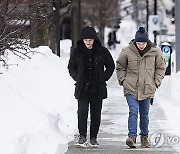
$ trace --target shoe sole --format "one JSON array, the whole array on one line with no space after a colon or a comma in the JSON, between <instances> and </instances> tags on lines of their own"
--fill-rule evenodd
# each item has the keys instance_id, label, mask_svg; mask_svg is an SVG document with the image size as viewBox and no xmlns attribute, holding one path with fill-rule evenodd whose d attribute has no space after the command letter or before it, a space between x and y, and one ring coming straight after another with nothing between
<instances>
[{"instance_id":1,"label":"shoe sole","mask_svg":"<svg viewBox=\"0 0 180 154\"><path fill-rule=\"evenodd\" d=\"M99 145L94 145L90 144L91 147L94 148L99 148Z\"/></svg>"},{"instance_id":2,"label":"shoe sole","mask_svg":"<svg viewBox=\"0 0 180 154\"><path fill-rule=\"evenodd\" d=\"M151 148L151 146L150 145L146 146L141 145L142 148Z\"/></svg>"},{"instance_id":3,"label":"shoe sole","mask_svg":"<svg viewBox=\"0 0 180 154\"><path fill-rule=\"evenodd\" d=\"M75 144L77 148L86 148L88 145L88 143L86 142L82 144L77 143Z\"/></svg>"},{"instance_id":4,"label":"shoe sole","mask_svg":"<svg viewBox=\"0 0 180 154\"><path fill-rule=\"evenodd\" d=\"M127 141L126 144L127 145L131 148L136 148L136 147L131 141Z\"/></svg>"}]
</instances>

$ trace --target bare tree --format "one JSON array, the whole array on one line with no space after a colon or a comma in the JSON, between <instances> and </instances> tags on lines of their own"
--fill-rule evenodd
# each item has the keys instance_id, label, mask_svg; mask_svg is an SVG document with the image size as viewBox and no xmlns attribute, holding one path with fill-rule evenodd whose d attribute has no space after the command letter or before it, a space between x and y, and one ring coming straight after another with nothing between
<instances>
[{"instance_id":1,"label":"bare tree","mask_svg":"<svg viewBox=\"0 0 180 154\"><path fill-rule=\"evenodd\" d=\"M56 43L55 38L56 40L56 34L54 12L54 8L53 3L54 5L55 0L0 0L0 61L6 62L1 58L6 49L12 52L19 57L24 58L24 56L28 57L28 53L31 52L30 47L37 47L41 45L46 45L50 47L54 52ZM70 5L71 1L69 0L62 0L59 10L64 8ZM63 12L63 16L67 12L68 8L67 10Z\"/></svg>"},{"instance_id":2,"label":"bare tree","mask_svg":"<svg viewBox=\"0 0 180 154\"><path fill-rule=\"evenodd\" d=\"M55 22L56 24L55 13L55 1L58 1L56 0L32 0L29 2L30 14L30 28L32 32L31 31L30 40L30 46L33 47L37 47L41 45L46 45L50 47L53 51L55 51L56 43L56 29ZM63 9L70 5L71 2L73 2L69 0L61 0L61 3L58 9L57 7L58 11L59 9L62 19L69 9Z\"/></svg>"},{"instance_id":3,"label":"bare tree","mask_svg":"<svg viewBox=\"0 0 180 154\"><path fill-rule=\"evenodd\" d=\"M5 50L8 50L12 52L16 55L22 58L25 56L27 57L29 52L28 43L27 37L23 35L23 33L27 27L28 26L27 21L28 21L28 17L25 10L26 10L26 5L25 5L22 3L24 9L19 11L18 12L18 8L20 8L20 4L18 0L15 1L11 0L1 0L0 3L0 47L0 61L3 61L5 64L5 62L2 58L3 53L4 55ZM20 51L19 49L24 49Z\"/></svg>"},{"instance_id":4,"label":"bare tree","mask_svg":"<svg viewBox=\"0 0 180 154\"><path fill-rule=\"evenodd\" d=\"M33 47L37 47L41 45L45 45L50 46L50 47L53 51L54 48L55 40L55 21L53 9L53 1L51 0L31 0L30 2L29 0L30 18L30 31L31 29L30 38L30 46Z\"/></svg>"}]
</instances>

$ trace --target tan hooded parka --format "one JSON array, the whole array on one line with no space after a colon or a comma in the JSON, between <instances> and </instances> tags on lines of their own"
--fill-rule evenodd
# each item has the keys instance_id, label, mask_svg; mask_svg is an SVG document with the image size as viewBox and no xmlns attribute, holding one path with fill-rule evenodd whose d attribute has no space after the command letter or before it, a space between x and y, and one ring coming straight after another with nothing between
<instances>
[{"instance_id":1,"label":"tan hooded parka","mask_svg":"<svg viewBox=\"0 0 180 154\"><path fill-rule=\"evenodd\" d=\"M130 94L134 96L137 100L143 100L147 98L153 98L156 90L160 85L163 78L164 78L165 72L166 66L165 68L165 63L162 52L159 47L155 46L152 42L148 42L151 43L151 48L141 57L137 48L132 40L127 47L123 48L116 62L116 68L117 78L120 85L123 85L124 90L124 94Z\"/></svg>"}]
</instances>

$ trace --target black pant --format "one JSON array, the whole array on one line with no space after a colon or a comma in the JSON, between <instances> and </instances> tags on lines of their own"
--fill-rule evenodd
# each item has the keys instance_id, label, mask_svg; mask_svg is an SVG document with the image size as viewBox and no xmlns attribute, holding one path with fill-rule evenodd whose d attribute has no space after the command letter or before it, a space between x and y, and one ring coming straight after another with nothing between
<instances>
[{"instance_id":1,"label":"black pant","mask_svg":"<svg viewBox=\"0 0 180 154\"><path fill-rule=\"evenodd\" d=\"M101 118L102 100L98 97L98 93L93 93L88 90L89 91L84 91L82 92L80 97L78 101L78 124L79 134L84 136L85 138L87 134L87 121L88 115L89 105L90 103L90 112L91 118L90 116L91 121L90 126L90 139L94 137L96 138L98 133L101 119Z\"/></svg>"}]
</instances>

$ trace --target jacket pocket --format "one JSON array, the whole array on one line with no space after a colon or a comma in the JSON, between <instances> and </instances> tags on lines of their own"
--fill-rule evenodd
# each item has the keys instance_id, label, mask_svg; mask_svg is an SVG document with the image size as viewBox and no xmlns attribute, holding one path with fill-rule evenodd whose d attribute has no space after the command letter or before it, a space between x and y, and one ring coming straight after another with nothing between
<instances>
[{"instance_id":1,"label":"jacket pocket","mask_svg":"<svg viewBox=\"0 0 180 154\"><path fill-rule=\"evenodd\" d=\"M127 76L123 82L123 86L125 91L135 92L134 91L136 90L137 82L137 78L127 78Z\"/></svg>"},{"instance_id":2,"label":"jacket pocket","mask_svg":"<svg viewBox=\"0 0 180 154\"><path fill-rule=\"evenodd\" d=\"M145 92L143 93L147 94L151 94L155 93L156 89L156 87L155 83L151 82L147 80L146 79L145 88Z\"/></svg>"},{"instance_id":3,"label":"jacket pocket","mask_svg":"<svg viewBox=\"0 0 180 154\"><path fill-rule=\"evenodd\" d=\"M107 90L106 83L104 84L100 84L99 86L99 90L100 98L103 99L107 98Z\"/></svg>"},{"instance_id":4,"label":"jacket pocket","mask_svg":"<svg viewBox=\"0 0 180 154\"><path fill-rule=\"evenodd\" d=\"M100 74L99 72L99 79L101 83L102 83L106 82L106 75L104 71Z\"/></svg>"}]
</instances>

